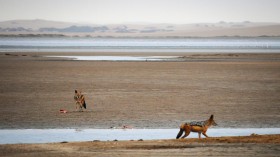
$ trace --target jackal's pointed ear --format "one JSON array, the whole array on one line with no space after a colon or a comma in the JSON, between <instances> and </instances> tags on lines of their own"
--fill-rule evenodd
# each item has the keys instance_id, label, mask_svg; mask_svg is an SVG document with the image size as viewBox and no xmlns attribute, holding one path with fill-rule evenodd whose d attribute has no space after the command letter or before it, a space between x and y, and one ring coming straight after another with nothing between
<instances>
[{"instance_id":1,"label":"jackal's pointed ear","mask_svg":"<svg viewBox=\"0 0 280 157\"><path fill-rule=\"evenodd\" d=\"M214 115L212 115L211 114L210 119L213 119L214 117Z\"/></svg>"}]
</instances>

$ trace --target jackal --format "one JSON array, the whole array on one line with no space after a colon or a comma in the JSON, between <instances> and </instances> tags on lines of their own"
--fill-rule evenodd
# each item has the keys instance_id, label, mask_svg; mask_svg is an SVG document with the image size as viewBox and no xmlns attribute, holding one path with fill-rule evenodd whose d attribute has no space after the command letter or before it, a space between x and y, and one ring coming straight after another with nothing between
<instances>
[{"instance_id":1,"label":"jackal","mask_svg":"<svg viewBox=\"0 0 280 157\"><path fill-rule=\"evenodd\" d=\"M208 128L212 125L216 126L217 125L215 121L214 122L214 117L212 114L209 119L204 121L195 121L187 123L185 123L180 126L180 130L176 138L176 139L180 138L184 131L185 131L185 135L181 138L183 138L187 137L190 133L191 132L197 132L200 139L201 137L201 133L206 137L208 137L206 133Z\"/></svg>"}]
</instances>

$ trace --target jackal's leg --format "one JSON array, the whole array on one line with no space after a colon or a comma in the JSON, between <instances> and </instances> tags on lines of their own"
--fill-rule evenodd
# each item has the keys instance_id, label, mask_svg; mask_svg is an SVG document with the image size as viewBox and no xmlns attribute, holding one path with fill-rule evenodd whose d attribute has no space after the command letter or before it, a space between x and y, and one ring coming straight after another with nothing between
<instances>
[{"instance_id":1,"label":"jackal's leg","mask_svg":"<svg viewBox=\"0 0 280 157\"><path fill-rule=\"evenodd\" d=\"M204 129L202 132L203 135L208 138L207 133L206 135L207 129Z\"/></svg>"},{"instance_id":2,"label":"jackal's leg","mask_svg":"<svg viewBox=\"0 0 280 157\"><path fill-rule=\"evenodd\" d=\"M207 136L206 132L201 133L206 137L208 138L210 136Z\"/></svg>"},{"instance_id":3,"label":"jackal's leg","mask_svg":"<svg viewBox=\"0 0 280 157\"><path fill-rule=\"evenodd\" d=\"M190 129L186 129L188 130L185 130L185 133L183 137L182 138L182 139L186 137L190 134Z\"/></svg>"},{"instance_id":4,"label":"jackal's leg","mask_svg":"<svg viewBox=\"0 0 280 157\"><path fill-rule=\"evenodd\" d=\"M201 139L201 132L198 132L199 139Z\"/></svg>"}]
</instances>

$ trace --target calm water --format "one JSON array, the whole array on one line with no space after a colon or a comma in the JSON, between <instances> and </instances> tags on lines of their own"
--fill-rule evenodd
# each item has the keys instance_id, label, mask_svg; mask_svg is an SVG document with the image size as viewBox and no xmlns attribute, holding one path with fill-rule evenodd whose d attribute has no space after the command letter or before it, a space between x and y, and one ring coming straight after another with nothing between
<instances>
[{"instance_id":1,"label":"calm water","mask_svg":"<svg viewBox=\"0 0 280 157\"><path fill-rule=\"evenodd\" d=\"M57 58L66 58L75 60L90 61L179 61L183 59L179 57L181 56L46 56L44 57Z\"/></svg>"},{"instance_id":2,"label":"calm water","mask_svg":"<svg viewBox=\"0 0 280 157\"><path fill-rule=\"evenodd\" d=\"M119 140L137 140L141 139L145 140L162 139L175 139L175 138L179 131L179 129L86 129L82 130L70 129L22 129L20 130L0 130L0 144L28 143L43 143L58 142L69 141L67 142L76 141L89 141L98 140L105 141L109 140L111 141L116 139ZM262 135L263 134L280 134L280 128L211 128L207 131L207 135L211 137L230 136L248 136L254 133ZM199 134L195 133L191 133L187 138L197 138Z\"/></svg>"},{"instance_id":3,"label":"calm water","mask_svg":"<svg viewBox=\"0 0 280 157\"><path fill-rule=\"evenodd\" d=\"M38 52L42 51L55 52L100 52L104 51L108 52L280 52L280 37L258 37L254 38L236 37L196 38L167 38L149 39L139 38L135 39L131 38L102 38L60 37L0 37L0 52L27 52L34 51Z\"/></svg>"}]
</instances>

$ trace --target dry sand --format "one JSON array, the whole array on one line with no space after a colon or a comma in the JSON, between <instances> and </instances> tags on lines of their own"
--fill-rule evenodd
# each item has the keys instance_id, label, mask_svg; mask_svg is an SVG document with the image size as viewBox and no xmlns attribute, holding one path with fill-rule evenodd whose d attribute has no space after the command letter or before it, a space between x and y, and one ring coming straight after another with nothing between
<instances>
[{"instance_id":1,"label":"dry sand","mask_svg":"<svg viewBox=\"0 0 280 157\"><path fill-rule=\"evenodd\" d=\"M42 157L57 157L61 156L78 157L101 156L123 156L127 157L134 156L196 156L244 156L248 157L265 156L279 156L280 150L280 135L261 135L263 136L253 135L255 136L243 137L226 137L202 139L166 140L140 141L113 141L103 142L97 141L81 142L67 143L35 144L22 144L4 145L0 145L0 156L6 156L35 157L39 156Z\"/></svg>"}]
</instances>

